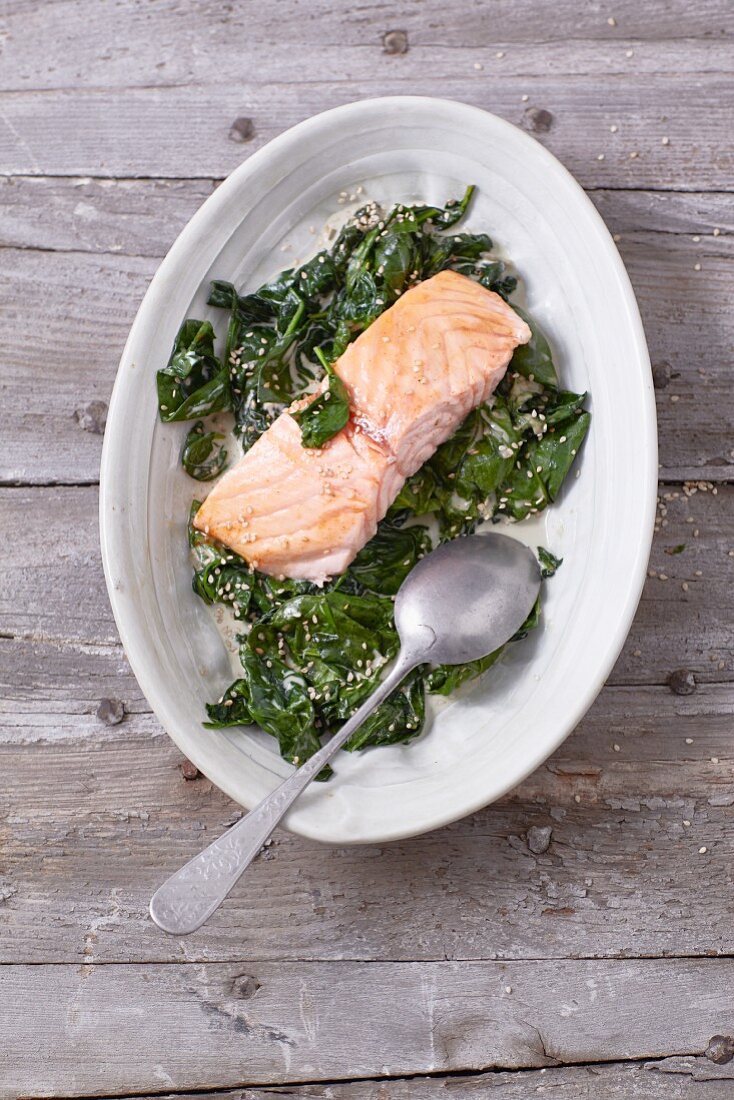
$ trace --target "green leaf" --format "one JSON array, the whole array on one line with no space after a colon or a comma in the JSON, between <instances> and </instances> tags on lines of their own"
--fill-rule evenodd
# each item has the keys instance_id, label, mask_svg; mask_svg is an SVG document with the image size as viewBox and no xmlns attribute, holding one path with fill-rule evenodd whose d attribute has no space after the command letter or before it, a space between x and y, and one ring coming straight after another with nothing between
<instances>
[{"instance_id":1,"label":"green leaf","mask_svg":"<svg viewBox=\"0 0 734 1100\"><path fill-rule=\"evenodd\" d=\"M398 689L391 694L347 741L344 747L347 751L356 751L370 746L406 743L421 734L425 720L425 698L423 676L421 670L414 670Z\"/></svg>"},{"instance_id":2,"label":"green leaf","mask_svg":"<svg viewBox=\"0 0 734 1100\"><path fill-rule=\"evenodd\" d=\"M181 457L182 464L189 475L199 481L206 481L211 480L220 474L226 466L227 460L227 451L222 447L221 442L224 438L223 434L212 432L205 432L203 423L200 419L192 427L186 437Z\"/></svg>"},{"instance_id":3,"label":"green leaf","mask_svg":"<svg viewBox=\"0 0 734 1100\"><path fill-rule=\"evenodd\" d=\"M581 412L572 420L530 443L527 449L529 467L534 471L539 470L538 475L550 501L555 500L587 433L591 418L589 412Z\"/></svg>"},{"instance_id":4,"label":"green leaf","mask_svg":"<svg viewBox=\"0 0 734 1100\"><path fill-rule=\"evenodd\" d=\"M538 557L541 567L541 575L544 579L552 577L562 563L563 559L556 556L542 546L537 546Z\"/></svg>"},{"instance_id":5,"label":"green leaf","mask_svg":"<svg viewBox=\"0 0 734 1100\"><path fill-rule=\"evenodd\" d=\"M244 675L232 685L219 704L211 704L206 708L211 722L205 724L212 728L241 723L229 719L227 711L237 709L238 715L244 715L278 740L281 755L296 766L308 759L321 745L315 726L315 712L308 695L308 686L304 678L273 653L260 656L246 643L241 649L240 657ZM226 706L229 697L233 699L233 707Z\"/></svg>"},{"instance_id":6,"label":"green leaf","mask_svg":"<svg viewBox=\"0 0 734 1100\"><path fill-rule=\"evenodd\" d=\"M320 448L330 439L345 427L349 419L349 396L346 386L336 374L329 371L327 388L307 406L291 414L301 428L302 445L306 448Z\"/></svg>"},{"instance_id":7,"label":"green leaf","mask_svg":"<svg viewBox=\"0 0 734 1100\"><path fill-rule=\"evenodd\" d=\"M165 422L171 422L193 419L229 408L230 400L228 373L214 354L214 332L210 323L187 319L181 327L175 341L168 365L157 372L157 385L160 418Z\"/></svg>"},{"instance_id":8,"label":"green leaf","mask_svg":"<svg viewBox=\"0 0 734 1100\"><path fill-rule=\"evenodd\" d=\"M431 539L427 528L422 526L400 527L386 520L380 524L376 534L357 555L349 568L349 573L361 586L369 591L385 595L395 595L404 580L417 563L431 548Z\"/></svg>"},{"instance_id":9,"label":"green leaf","mask_svg":"<svg viewBox=\"0 0 734 1100\"><path fill-rule=\"evenodd\" d=\"M528 344L517 347L514 353L509 367L509 371L516 371L525 377L536 381L547 387L554 389L558 387L558 379L549 343L535 321L517 305L513 303L513 309L524 319L531 329L532 336Z\"/></svg>"},{"instance_id":10,"label":"green leaf","mask_svg":"<svg viewBox=\"0 0 734 1100\"><path fill-rule=\"evenodd\" d=\"M249 609L253 591L254 579L248 563L233 551L197 530L193 525L193 520L200 506L199 501L193 501L191 508L188 529L189 543L194 564L193 589L207 604L222 603L231 607L236 618L244 618Z\"/></svg>"}]
</instances>

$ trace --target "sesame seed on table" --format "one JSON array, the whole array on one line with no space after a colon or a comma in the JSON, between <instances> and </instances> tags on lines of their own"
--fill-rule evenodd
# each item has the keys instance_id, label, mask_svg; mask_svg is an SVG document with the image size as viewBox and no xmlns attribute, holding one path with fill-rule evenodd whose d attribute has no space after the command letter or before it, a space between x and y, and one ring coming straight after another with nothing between
<instances>
[{"instance_id":1,"label":"sesame seed on table","mask_svg":"<svg viewBox=\"0 0 734 1100\"><path fill-rule=\"evenodd\" d=\"M540 0L329 5L323 1L226 5L74 1L36 7L11 0L4 6L0 205L3 312L0 518L6 549L0 580L0 1099L19 1096L221 1096L417 1100L455 1094L513 1100L534 1096L727 1098L734 1092L734 751L730 732L734 698L734 530L732 356L734 333L733 7L724 1L541 5ZM125 660L105 592L97 538L98 468L107 407L122 346L148 281L180 230L226 174L279 132L320 110L367 96L404 92L446 96L483 106L522 127L556 154L587 190L615 238L637 293L652 359L660 432L660 487L653 548L640 608L620 659L595 705L556 753L507 797L444 830L380 848L328 848L279 831L212 923L185 941L163 937L145 917L163 868L179 866L242 812L183 757L156 721ZM341 205L359 199L358 188L334 196Z\"/></svg>"}]
</instances>

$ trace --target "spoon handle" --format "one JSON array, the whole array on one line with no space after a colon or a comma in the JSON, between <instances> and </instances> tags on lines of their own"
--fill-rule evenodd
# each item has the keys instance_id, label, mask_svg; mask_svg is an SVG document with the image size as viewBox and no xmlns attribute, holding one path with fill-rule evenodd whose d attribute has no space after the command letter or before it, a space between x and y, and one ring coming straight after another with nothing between
<instances>
[{"instance_id":1,"label":"spoon handle","mask_svg":"<svg viewBox=\"0 0 734 1100\"><path fill-rule=\"evenodd\" d=\"M170 877L152 896L149 915L162 930L174 934L188 934L198 929L217 909L293 803L348 739L400 683L410 670L421 661L401 651L391 671L355 713L325 745L229 830Z\"/></svg>"}]
</instances>

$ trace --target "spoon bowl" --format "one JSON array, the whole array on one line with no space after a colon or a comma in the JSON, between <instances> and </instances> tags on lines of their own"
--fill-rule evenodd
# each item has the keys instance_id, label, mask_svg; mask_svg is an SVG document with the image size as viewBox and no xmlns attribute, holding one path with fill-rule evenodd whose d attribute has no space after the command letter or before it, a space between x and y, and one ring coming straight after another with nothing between
<instances>
[{"instance_id":1,"label":"spoon bowl","mask_svg":"<svg viewBox=\"0 0 734 1100\"><path fill-rule=\"evenodd\" d=\"M151 917L160 928L175 935L193 932L216 910L296 799L375 709L399 686L408 673L423 663L458 664L488 655L513 637L527 618L538 596L541 578L539 566L531 551L518 541L497 533L458 538L431 552L412 570L400 588L395 601L395 620L402 646L390 671L370 696L328 742L231 829L173 875L155 892L150 905Z\"/></svg>"},{"instance_id":2,"label":"spoon bowl","mask_svg":"<svg viewBox=\"0 0 734 1100\"><path fill-rule=\"evenodd\" d=\"M406 578L396 597L395 620L403 651L422 648L431 664L457 664L479 659L499 648L517 632L530 613L538 596L541 577L538 561L530 549L516 539L495 532L461 538L445 543L423 558Z\"/></svg>"}]
</instances>

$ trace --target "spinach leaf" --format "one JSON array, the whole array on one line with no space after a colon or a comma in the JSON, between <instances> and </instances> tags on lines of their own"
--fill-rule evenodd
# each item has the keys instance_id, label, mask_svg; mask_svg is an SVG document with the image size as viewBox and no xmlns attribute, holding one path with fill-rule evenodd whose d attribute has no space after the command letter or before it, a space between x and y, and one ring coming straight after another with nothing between
<instances>
[{"instance_id":1,"label":"spinach leaf","mask_svg":"<svg viewBox=\"0 0 734 1100\"><path fill-rule=\"evenodd\" d=\"M207 705L207 711L210 721L204 724L209 728L220 728L248 721L255 722L266 732L277 738L281 755L297 766L319 749L320 742L315 725L316 718L304 678L273 653L261 657L246 643L239 652L244 674L227 691L219 703Z\"/></svg>"},{"instance_id":2,"label":"spinach leaf","mask_svg":"<svg viewBox=\"0 0 734 1100\"><path fill-rule=\"evenodd\" d=\"M201 481L211 480L220 474L226 466L227 458L227 451L222 447L221 442L224 437L221 433L205 432L203 422L200 420L195 423L187 434L182 453L181 460L185 470L192 477Z\"/></svg>"},{"instance_id":3,"label":"spinach leaf","mask_svg":"<svg viewBox=\"0 0 734 1100\"><path fill-rule=\"evenodd\" d=\"M422 526L401 527L390 521L383 521L373 537L357 555L349 568L349 573L365 590L383 595L395 595L408 574L422 557L431 550L431 539L427 528Z\"/></svg>"},{"instance_id":4,"label":"spinach leaf","mask_svg":"<svg viewBox=\"0 0 734 1100\"><path fill-rule=\"evenodd\" d=\"M538 382L547 387L554 389L558 387L558 379L549 344L537 323L523 310L514 303L513 308L526 322L530 328L532 335L529 343L516 348L511 361L510 370L517 372L525 377Z\"/></svg>"},{"instance_id":5,"label":"spinach leaf","mask_svg":"<svg viewBox=\"0 0 734 1100\"><path fill-rule=\"evenodd\" d=\"M544 578L552 577L562 563L563 559L559 558L543 547L539 546L537 549L538 557L541 567L541 576Z\"/></svg>"},{"instance_id":6,"label":"spinach leaf","mask_svg":"<svg viewBox=\"0 0 734 1100\"><path fill-rule=\"evenodd\" d=\"M421 734L425 719L425 696L422 672L418 669L413 672L375 711L351 737L344 746L347 751L356 751L369 746L394 744L407 742Z\"/></svg>"},{"instance_id":7,"label":"spinach leaf","mask_svg":"<svg viewBox=\"0 0 734 1100\"><path fill-rule=\"evenodd\" d=\"M301 428L302 445L306 448L321 448L330 439L345 427L349 419L349 397L347 389L342 381L334 372L329 371L327 388L306 406L291 414Z\"/></svg>"},{"instance_id":8,"label":"spinach leaf","mask_svg":"<svg viewBox=\"0 0 734 1100\"><path fill-rule=\"evenodd\" d=\"M414 523L414 516L435 515L441 540L472 531L481 521L503 515L518 520L547 506L557 495L590 424L584 396L560 391L550 347L538 325L526 317L532 331L531 343L515 352L508 372L490 401L470 414L460 428L403 487L386 518L346 572L320 588L307 582L271 577L252 571L242 558L190 527L190 539L195 565L194 588L204 600L232 605L238 617L250 621L250 633L240 638L243 674L208 711L211 726L257 722L277 739L286 758L300 762L317 749L321 737L346 720L375 687L398 646L391 601L405 576L431 547L430 530ZM518 281L502 261L492 257L492 239L484 233L448 233L467 211L474 188L469 187L460 201L444 205L397 206L386 213L370 202L341 229L332 246L249 294L240 295L230 283L214 281L209 303L230 313L223 361L214 354L214 334L209 322L189 321L181 329L168 366L157 374L162 418L193 419L224 407L232 410L238 435L246 449L298 395L327 376L325 389L297 414L305 447L321 447L347 424L349 413L348 393L330 366L353 340L412 286L442 270L455 270L508 299ZM419 669L379 708L346 747L352 749L407 740L423 728L425 690L445 695L492 666L501 653L462 666ZM217 434L196 423L183 450L187 467L213 475L225 462ZM550 575L559 562L541 547L539 555L544 575ZM518 640L538 624L538 603L517 636Z\"/></svg>"},{"instance_id":9,"label":"spinach leaf","mask_svg":"<svg viewBox=\"0 0 734 1100\"><path fill-rule=\"evenodd\" d=\"M157 384L159 411L162 421L167 422L187 420L207 415L229 407L230 397L227 371L220 363L214 353L214 333L211 323L188 319L180 328L167 366L157 372Z\"/></svg>"},{"instance_id":10,"label":"spinach leaf","mask_svg":"<svg viewBox=\"0 0 734 1100\"><path fill-rule=\"evenodd\" d=\"M193 589L207 604L221 603L232 606L235 618L244 618L249 609L254 585L253 574L247 562L232 550L196 529L193 525L193 520L200 506L200 502L194 501L191 507L188 530L189 545L194 563Z\"/></svg>"}]
</instances>

